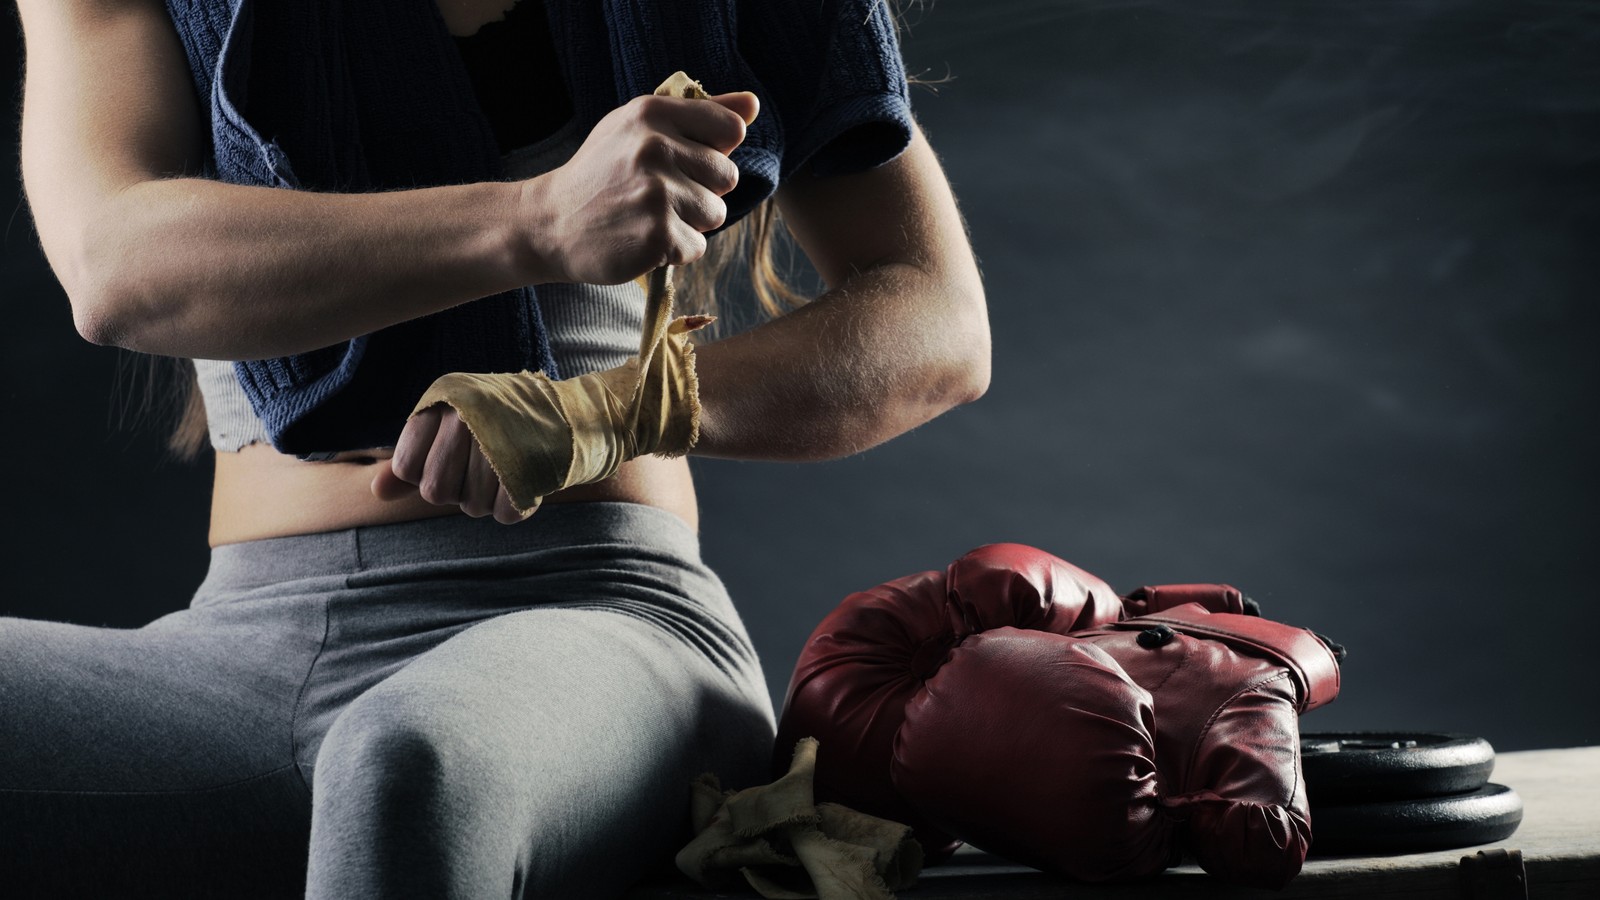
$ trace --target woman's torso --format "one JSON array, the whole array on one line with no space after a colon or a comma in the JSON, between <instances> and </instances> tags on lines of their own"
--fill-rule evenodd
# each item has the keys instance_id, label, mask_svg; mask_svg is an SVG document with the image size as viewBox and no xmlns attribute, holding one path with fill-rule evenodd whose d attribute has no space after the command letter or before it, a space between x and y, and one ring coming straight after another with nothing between
<instances>
[{"instance_id":1,"label":"woman's torso","mask_svg":"<svg viewBox=\"0 0 1600 900\"><path fill-rule=\"evenodd\" d=\"M347 452L328 462L303 462L259 442L231 451L220 450L216 455L210 535L212 546L262 538L312 533L461 513L456 506L435 506L416 495L397 501L381 501L371 493L371 481L393 451L382 449ZM522 149L519 164L531 175L563 157L559 124L569 119L572 109L561 92L539 91L545 105L528 114L527 91L507 89L509 80L547 83L558 76L551 55L524 52L529 45L550 43L541 3L530 0L476 0L466 4L440 4L452 33L472 40L461 45L486 115L490 118L504 151L537 137L538 145ZM697 502L687 460L646 457L625 462L610 479L551 494L543 502L624 501L659 507L675 514L697 529ZM515 5L519 8L504 23L479 34L482 25L494 21Z\"/></svg>"},{"instance_id":2,"label":"woman's torso","mask_svg":"<svg viewBox=\"0 0 1600 900\"><path fill-rule=\"evenodd\" d=\"M394 501L381 501L372 494L370 486L379 465L386 465L390 450L351 452L328 462L307 463L255 443L236 452L217 452L214 481L210 537L212 546L262 538L327 531L461 513L457 507L436 506L416 496ZM623 463L616 474L602 482L574 487L546 497L544 503L611 500L639 503L659 507L675 514L697 529L698 523L696 496L687 460L644 457Z\"/></svg>"}]
</instances>

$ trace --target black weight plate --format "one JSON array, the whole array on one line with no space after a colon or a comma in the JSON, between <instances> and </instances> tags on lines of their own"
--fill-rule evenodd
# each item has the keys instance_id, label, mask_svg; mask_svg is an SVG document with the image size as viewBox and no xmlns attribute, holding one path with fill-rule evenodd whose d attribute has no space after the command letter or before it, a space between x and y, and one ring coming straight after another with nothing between
<instances>
[{"instance_id":1,"label":"black weight plate","mask_svg":"<svg viewBox=\"0 0 1600 900\"><path fill-rule=\"evenodd\" d=\"M1392 853L1443 849L1495 842L1510 836L1521 822L1523 809L1521 798L1509 787L1490 783L1474 792L1452 796L1323 806L1312 809L1312 853Z\"/></svg>"},{"instance_id":2,"label":"black weight plate","mask_svg":"<svg viewBox=\"0 0 1600 900\"><path fill-rule=\"evenodd\" d=\"M1306 733L1301 736L1302 765L1309 799L1314 811L1320 804L1440 796L1474 791L1486 784L1493 768L1494 750L1484 738L1452 733L1353 732L1335 733Z\"/></svg>"}]
</instances>

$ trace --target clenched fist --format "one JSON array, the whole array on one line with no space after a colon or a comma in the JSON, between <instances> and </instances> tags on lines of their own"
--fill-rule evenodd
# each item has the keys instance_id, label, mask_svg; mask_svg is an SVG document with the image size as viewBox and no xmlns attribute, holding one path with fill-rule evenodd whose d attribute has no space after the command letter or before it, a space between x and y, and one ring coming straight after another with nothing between
<instances>
[{"instance_id":1,"label":"clenched fist","mask_svg":"<svg viewBox=\"0 0 1600 900\"><path fill-rule=\"evenodd\" d=\"M683 265L698 259L706 250L704 233L722 226L727 216L722 197L738 184L738 170L728 156L744 139L746 125L754 120L759 106L754 94L743 92L711 96L712 102L651 95L638 97L602 118L567 164L523 183L518 218L536 277L529 281L601 284L623 283L664 265Z\"/></svg>"}]
</instances>

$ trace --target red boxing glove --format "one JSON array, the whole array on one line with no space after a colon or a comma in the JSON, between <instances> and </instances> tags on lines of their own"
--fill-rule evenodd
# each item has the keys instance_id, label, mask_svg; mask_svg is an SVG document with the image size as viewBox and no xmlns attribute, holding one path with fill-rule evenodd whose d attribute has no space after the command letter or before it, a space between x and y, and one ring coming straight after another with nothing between
<instances>
[{"instance_id":1,"label":"red boxing glove","mask_svg":"<svg viewBox=\"0 0 1600 900\"><path fill-rule=\"evenodd\" d=\"M1003 626L1013 626L1062 634L1111 623L1125 617L1124 602L1104 581L1061 559L1036 548L1014 543L998 543L978 547L952 562L946 569L945 586L953 607L980 616L968 623L972 632Z\"/></svg>"},{"instance_id":2,"label":"red boxing glove","mask_svg":"<svg viewBox=\"0 0 1600 900\"><path fill-rule=\"evenodd\" d=\"M1304 791L1298 785L1296 710L1327 702L1337 691L1337 668L1321 641L1303 630L1288 651L1278 645L1286 627L1242 616L1231 641L1197 653L1193 669L1152 667L1149 655L1128 657L1135 668L1124 672L1108 662L1139 648L1137 632L1151 626L1120 621L1131 611L1178 609L1204 617L1194 599L1221 613L1246 609L1239 592L1222 584L1149 587L1119 599L1103 581L1049 554L1020 544L978 547L941 572L925 571L850 596L818 626L796 666L779 726L774 765L783 768L798 737L818 737L817 796L911 825L933 860L949 853L965 838L1000 853L1088 880L1121 879L1156 873L1174 860L1180 828L1208 871L1253 884L1281 884L1299 870L1305 843ZM1102 660L1075 647L1066 634L1083 634L1110 654ZM1301 657L1287 681L1265 674ZM1160 769L1160 800L1147 773ZM1077 675L1076 679L1040 677L1038 671ZM1180 646L1210 644L1211 638L1188 638ZM1148 711L1152 701L1159 726L1152 731ZM1198 748L1191 763L1182 748Z\"/></svg>"},{"instance_id":3,"label":"red boxing glove","mask_svg":"<svg viewBox=\"0 0 1600 900\"><path fill-rule=\"evenodd\" d=\"M1211 612L1260 615L1258 606L1234 587L1223 584L1186 584L1145 586L1119 598L1104 581L1047 552L1022 544L996 543L973 549L950 565L946 572L950 593L991 598L974 605L991 606L996 598L1018 612L1032 603L1053 610L1048 618L1035 628L1060 633L1096 627L1126 618L1156 613L1195 602Z\"/></svg>"},{"instance_id":4,"label":"red boxing glove","mask_svg":"<svg viewBox=\"0 0 1600 900\"><path fill-rule=\"evenodd\" d=\"M1124 617L1134 617L1158 613L1186 604L1197 603L1210 612L1221 613L1260 615L1259 607L1237 589L1228 585L1208 584L1180 584L1142 587L1123 596Z\"/></svg>"},{"instance_id":5,"label":"red boxing glove","mask_svg":"<svg viewBox=\"0 0 1600 900\"><path fill-rule=\"evenodd\" d=\"M1122 602L1105 582L1043 551L1017 544L993 544L969 552L942 571L930 571L900 578L849 596L817 626L801 655L788 688L774 749L773 768L776 777L786 771L795 741L809 735L819 740L815 796L912 826L931 861L950 854L961 842L917 814L893 788L890 771L895 738L912 700L924 689L924 681L943 663L951 648L973 634L1004 625L1059 633L1111 623L1121 617Z\"/></svg>"},{"instance_id":6,"label":"red boxing glove","mask_svg":"<svg viewBox=\"0 0 1600 900\"><path fill-rule=\"evenodd\" d=\"M1311 840L1311 825L1299 757L1298 714L1332 701L1339 691L1340 675L1336 653L1313 632L1250 616L1211 612L1192 604L1077 635L1104 650L1134 682L1150 690L1155 710L1155 752L1162 783L1161 806L1171 821L1183 829L1179 839L1207 872L1241 884L1279 889L1299 872Z\"/></svg>"},{"instance_id":7,"label":"red boxing glove","mask_svg":"<svg viewBox=\"0 0 1600 900\"><path fill-rule=\"evenodd\" d=\"M1052 633L1003 628L972 636L957 647L911 702L895 743L891 774L895 788L927 820L979 847L1020 862L1087 881L1127 880L1158 872L1176 861L1172 822L1161 806L1155 737L1158 731L1149 693L1131 681L1112 659L1090 642Z\"/></svg>"}]
</instances>

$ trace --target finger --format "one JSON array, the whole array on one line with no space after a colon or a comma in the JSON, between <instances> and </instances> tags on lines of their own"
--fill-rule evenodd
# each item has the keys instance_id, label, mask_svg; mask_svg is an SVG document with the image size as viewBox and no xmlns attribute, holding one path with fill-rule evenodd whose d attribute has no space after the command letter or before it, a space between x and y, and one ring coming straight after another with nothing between
<instances>
[{"instance_id":1,"label":"finger","mask_svg":"<svg viewBox=\"0 0 1600 900\"><path fill-rule=\"evenodd\" d=\"M753 124L760 111L760 102L756 94L748 91L742 91L709 96L711 101L723 106L738 115L747 126Z\"/></svg>"},{"instance_id":2,"label":"finger","mask_svg":"<svg viewBox=\"0 0 1600 900\"><path fill-rule=\"evenodd\" d=\"M680 218L674 216L668 224L669 244L665 262L671 265L680 266L689 264L703 256L706 250L706 238L700 231Z\"/></svg>"},{"instance_id":3,"label":"finger","mask_svg":"<svg viewBox=\"0 0 1600 900\"><path fill-rule=\"evenodd\" d=\"M498 477L482 452L474 440L468 459L461 509L470 516L478 518L491 514L494 510L495 495L500 485Z\"/></svg>"},{"instance_id":4,"label":"finger","mask_svg":"<svg viewBox=\"0 0 1600 900\"><path fill-rule=\"evenodd\" d=\"M678 146L674 160L680 172L689 179L719 196L726 194L738 185L739 170L729 157L705 147L691 144L684 144Z\"/></svg>"},{"instance_id":5,"label":"finger","mask_svg":"<svg viewBox=\"0 0 1600 900\"><path fill-rule=\"evenodd\" d=\"M660 130L712 148L723 154L729 153L744 140L746 128L745 121L740 114L719 103L670 97L648 97L646 111L652 123Z\"/></svg>"},{"instance_id":6,"label":"finger","mask_svg":"<svg viewBox=\"0 0 1600 900\"><path fill-rule=\"evenodd\" d=\"M680 184L674 189L672 204L675 215L695 231L703 233L716 229L726 221L727 207L721 197L696 184Z\"/></svg>"},{"instance_id":7,"label":"finger","mask_svg":"<svg viewBox=\"0 0 1600 900\"><path fill-rule=\"evenodd\" d=\"M494 505L494 514L496 521L502 524L515 524L525 520L537 509L538 503L525 514L517 509L502 485L497 493Z\"/></svg>"},{"instance_id":8,"label":"finger","mask_svg":"<svg viewBox=\"0 0 1600 900\"><path fill-rule=\"evenodd\" d=\"M378 471L371 485L372 492L379 499L385 501L391 501L400 499L415 493L417 489L415 485L400 478L393 470L392 465L382 462L378 463Z\"/></svg>"},{"instance_id":9,"label":"finger","mask_svg":"<svg viewBox=\"0 0 1600 900\"><path fill-rule=\"evenodd\" d=\"M442 505L460 504L467 464L473 444L470 433L455 411L449 410L441 416L437 433L424 465L423 476L419 485L423 498L432 503Z\"/></svg>"},{"instance_id":10,"label":"finger","mask_svg":"<svg viewBox=\"0 0 1600 900\"><path fill-rule=\"evenodd\" d=\"M444 406L437 405L412 416L407 422L396 444L390 467L400 480L416 485L421 483L424 472L424 464L437 433Z\"/></svg>"}]
</instances>

